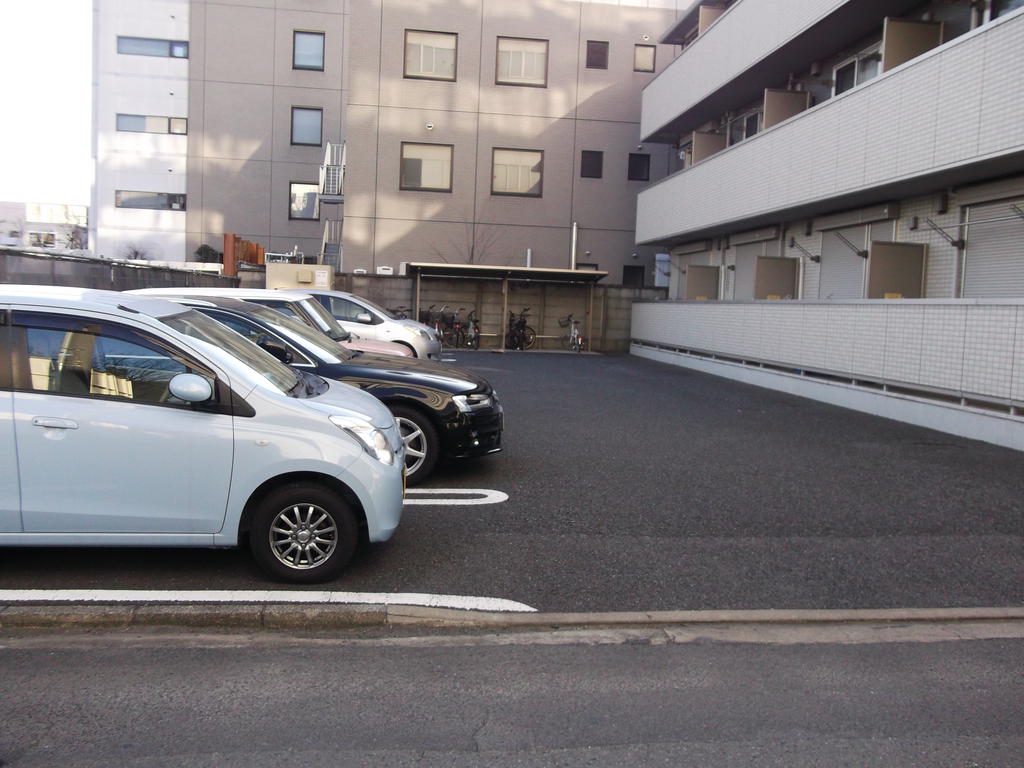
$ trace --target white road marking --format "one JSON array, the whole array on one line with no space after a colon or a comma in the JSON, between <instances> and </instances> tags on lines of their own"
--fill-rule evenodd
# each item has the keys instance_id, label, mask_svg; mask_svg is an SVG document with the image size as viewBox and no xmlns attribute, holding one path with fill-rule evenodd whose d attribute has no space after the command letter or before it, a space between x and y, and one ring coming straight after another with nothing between
<instances>
[{"instance_id":1,"label":"white road marking","mask_svg":"<svg viewBox=\"0 0 1024 768\"><path fill-rule=\"evenodd\" d=\"M406 491L405 505L480 505L501 503L509 499L508 494L500 491L485 489L445 489L431 488L429 489L410 489ZM428 498L414 498L418 495L424 495ZM439 496L443 498L431 498Z\"/></svg>"},{"instance_id":2,"label":"white road marking","mask_svg":"<svg viewBox=\"0 0 1024 768\"><path fill-rule=\"evenodd\" d=\"M246 603L290 603L357 604L419 606L495 612L536 612L535 608L518 602L497 598L417 593L393 593L262 590L70 590L0 590L0 604L29 603Z\"/></svg>"}]
</instances>

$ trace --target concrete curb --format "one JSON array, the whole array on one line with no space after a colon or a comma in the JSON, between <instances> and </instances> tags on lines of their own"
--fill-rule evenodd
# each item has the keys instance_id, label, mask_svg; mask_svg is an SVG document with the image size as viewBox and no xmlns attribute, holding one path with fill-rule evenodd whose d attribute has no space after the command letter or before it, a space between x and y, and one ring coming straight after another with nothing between
<instances>
[{"instance_id":1,"label":"concrete curb","mask_svg":"<svg viewBox=\"0 0 1024 768\"><path fill-rule=\"evenodd\" d=\"M399 627L485 629L491 630L612 628L723 624L806 625L884 623L948 623L964 621L1024 621L1024 607L927 608L923 609L739 610L565 613L497 613L412 606L279 604L272 603L183 605L179 604L16 604L0 605L0 630L35 629L126 629L156 627L282 631Z\"/></svg>"}]
</instances>

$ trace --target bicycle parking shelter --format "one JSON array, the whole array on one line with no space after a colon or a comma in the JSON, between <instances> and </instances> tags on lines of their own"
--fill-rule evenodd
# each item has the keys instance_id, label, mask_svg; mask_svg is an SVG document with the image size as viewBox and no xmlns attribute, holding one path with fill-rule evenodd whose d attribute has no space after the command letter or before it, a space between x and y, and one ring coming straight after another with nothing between
<instances>
[{"instance_id":1,"label":"bicycle parking shelter","mask_svg":"<svg viewBox=\"0 0 1024 768\"><path fill-rule=\"evenodd\" d=\"M406 274L414 277L413 318L420 317L423 278L446 279L460 279L491 282L500 280L502 302L500 336L500 348L505 350L508 331L509 299L510 283L556 284L562 286L578 285L581 290L586 289L586 325L585 338L592 339L594 285L608 275L605 271L532 267L519 267L461 264L409 262L406 266ZM538 334L537 339L556 339L560 336Z\"/></svg>"}]
</instances>

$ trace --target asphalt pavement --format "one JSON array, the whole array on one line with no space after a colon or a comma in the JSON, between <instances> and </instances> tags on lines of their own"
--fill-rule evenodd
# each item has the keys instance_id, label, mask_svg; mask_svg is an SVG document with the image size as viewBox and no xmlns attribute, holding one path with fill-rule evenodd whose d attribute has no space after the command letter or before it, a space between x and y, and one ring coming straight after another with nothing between
<instances>
[{"instance_id":1,"label":"asphalt pavement","mask_svg":"<svg viewBox=\"0 0 1024 768\"><path fill-rule=\"evenodd\" d=\"M748 609L916 608L1024 605L1024 454L629 356L459 352L458 363L486 375L500 392L507 416L503 454L446 467L426 484L433 489L485 489L509 495L502 503L472 505L424 503L409 507L392 541L359 551L350 569L335 582L311 589L482 596L517 601L543 611L630 611ZM5 549L0 555L0 589L295 589L266 582L242 552L210 550Z\"/></svg>"}]
</instances>

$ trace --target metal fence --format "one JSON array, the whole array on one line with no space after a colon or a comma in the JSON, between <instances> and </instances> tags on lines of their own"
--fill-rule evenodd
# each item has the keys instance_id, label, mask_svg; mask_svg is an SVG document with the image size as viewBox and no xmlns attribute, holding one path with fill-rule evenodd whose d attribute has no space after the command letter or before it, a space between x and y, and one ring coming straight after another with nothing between
<instances>
[{"instance_id":1,"label":"metal fence","mask_svg":"<svg viewBox=\"0 0 1024 768\"><path fill-rule=\"evenodd\" d=\"M237 287L238 278L197 271L184 270L54 254L44 254L0 249L0 283L66 286L120 291L140 288L159 287Z\"/></svg>"}]
</instances>

